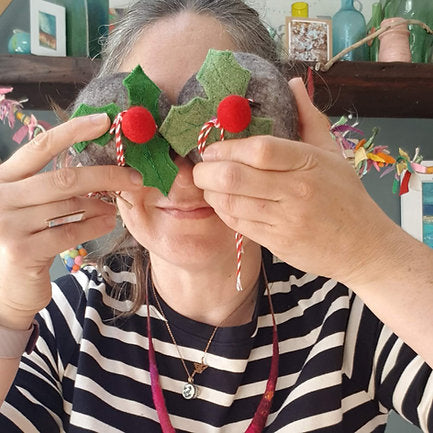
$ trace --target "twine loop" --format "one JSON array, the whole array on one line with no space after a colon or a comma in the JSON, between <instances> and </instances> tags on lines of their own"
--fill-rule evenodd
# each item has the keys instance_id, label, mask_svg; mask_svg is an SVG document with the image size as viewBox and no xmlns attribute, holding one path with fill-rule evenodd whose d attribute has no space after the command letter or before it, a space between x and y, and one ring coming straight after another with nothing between
<instances>
[{"instance_id":1,"label":"twine loop","mask_svg":"<svg viewBox=\"0 0 433 433\"><path fill-rule=\"evenodd\" d=\"M127 111L122 111L116 115L109 132L111 134L115 133L116 154L117 162L118 166L125 166L125 161L124 148L121 137L121 132L122 116Z\"/></svg>"},{"instance_id":2,"label":"twine loop","mask_svg":"<svg viewBox=\"0 0 433 433\"><path fill-rule=\"evenodd\" d=\"M198 137L198 151L201 156L203 155L206 145L207 140L211 131L213 128L220 129L220 141L224 141L224 130L220 124L217 118L214 118L204 124L202 128ZM241 267L243 251L243 235L237 232L235 233L236 247L236 288L239 292L243 290L241 282Z\"/></svg>"}]
</instances>

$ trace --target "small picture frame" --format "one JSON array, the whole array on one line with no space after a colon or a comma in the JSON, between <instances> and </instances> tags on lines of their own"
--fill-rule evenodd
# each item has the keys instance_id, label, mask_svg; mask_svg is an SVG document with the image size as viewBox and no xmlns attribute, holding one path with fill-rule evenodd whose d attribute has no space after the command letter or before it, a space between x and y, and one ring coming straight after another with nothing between
<instances>
[{"instance_id":1,"label":"small picture frame","mask_svg":"<svg viewBox=\"0 0 433 433\"><path fill-rule=\"evenodd\" d=\"M54 4L44 0L30 0L30 18L31 40L31 53L36 55L51 56L66 56L66 16L65 7Z\"/></svg>"},{"instance_id":2,"label":"small picture frame","mask_svg":"<svg viewBox=\"0 0 433 433\"><path fill-rule=\"evenodd\" d=\"M12 1L13 0L0 0L0 16L4 12Z\"/></svg>"},{"instance_id":3,"label":"small picture frame","mask_svg":"<svg viewBox=\"0 0 433 433\"><path fill-rule=\"evenodd\" d=\"M315 62L326 63L332 56L332 21L329 19L322 19L290 17L286 17L286 49L290 60L298 60L308 62Z\"/></svg>"},{"instance_id":4,"label":"small picture frame","mask_svg":"<svg viewBox=\"0 0 433 433\"><path fill-rule=\"evenodd\" d=\"M406 232L427 245L433 248L433 174L423 174L417 173L411 176L409 183L409 191L401 196L401 226ZM433 161L424 161L421 165L429 166L433 166Z\"/></svg>"}]
</instances>

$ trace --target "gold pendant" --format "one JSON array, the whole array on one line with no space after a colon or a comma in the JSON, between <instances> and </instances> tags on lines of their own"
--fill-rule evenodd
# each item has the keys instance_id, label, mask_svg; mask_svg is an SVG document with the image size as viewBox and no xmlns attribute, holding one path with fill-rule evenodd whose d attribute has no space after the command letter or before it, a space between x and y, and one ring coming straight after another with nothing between
<instances>
[{"instance_id":1,"label":"gold pendant","mask_svg":"<svg viewBox=\"0 0 433 433\"><path fill-rule=\"evenodd\" d=\"M200 374L208 368L208 366L202 362L200 363L194 362L194 373L192 374Z\"/></svg>"},{"instance_id":2,"label":"gold pendant","mask_svg":"<svg viewBox=\"0 0 433 433\"><path fill-rule=\"evenodd\" d=\"M182 395L184 398L188 400L196 398L198 394L198 390L197 386L190 382L186 382L188 383L185 383L183 388Z\"/></svg>"}]
</instances>

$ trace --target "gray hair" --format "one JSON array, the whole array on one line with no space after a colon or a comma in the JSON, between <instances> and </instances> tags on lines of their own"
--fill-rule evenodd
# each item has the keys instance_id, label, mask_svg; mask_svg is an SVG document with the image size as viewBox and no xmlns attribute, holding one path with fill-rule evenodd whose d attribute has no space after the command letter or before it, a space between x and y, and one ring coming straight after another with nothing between
<instances>
[{"instance_id":1,"label":"gray hair","mask_svg":"<svg viewBox=\"0 0 433 433\"><path fill-rule=\"evenodd\" d=\"M171 16L184 11L188 11L214 17L225 27L239 51L252 53L272 62L277 62L276 46L268 31L261 21L257 12L240 0L137 0L127 10L124 16L117 23L102 51L103 62L98 76L104 76L116 72L124 60L131 52L136 43L140 38L144 30L161 19Z\"/></svg>"},{"instance_id":2,"label":"gray hair","mask_svg":"<svg viewBox=\"0 0 433 433\"><path fill-rule=\"evenodd\" d=\"M116 24L114 29L110 34L102 52L103 61L98 76L100 78L118 72L119 67L129 55L145 30L160 20L177 14L186 11L213 17L221 23L228 33L239 51L255 54L273 63L279 63L275 43L268 31L261 21L257 12L240 0L137 0L128 9L125 14ZM146 301L145 296L148 282L147 273L149 258L146 249L136 241L125 227L122 232L119 225L120 237L114 245L111 235L107 236L106 240L89 255L88 261L96 261L99 269L112 286L113 291L112 296L121 298L126 295L132 303L131 309L126 312L116 312L116 317L127 317L135 313ZM136 275L137 283L127 288L110 280L110 277L103 272L104 266L112 260L113 256L120 253L132 257L131 271Z\"/></svg>"}]
</instances>

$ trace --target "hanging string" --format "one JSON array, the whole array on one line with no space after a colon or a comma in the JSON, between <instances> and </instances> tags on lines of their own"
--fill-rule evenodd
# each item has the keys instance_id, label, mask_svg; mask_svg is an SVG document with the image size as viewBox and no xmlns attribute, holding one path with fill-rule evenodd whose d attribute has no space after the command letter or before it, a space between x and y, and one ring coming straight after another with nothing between
<instances>
[{"instance_id":1,"label":"hanging string","mask_svg":"<svg viewBox=\"0 0 433 433\"><path fill-rule=\"evenodd\" d=\"M210 133L213 128L220 129L220 141L224 141L224 130L219 123L218 119L214 118L204 124L202 128L198 137L198 150L200 155L202 156L204 152L206 145L207 140ZM241 280L241 267L243 251L243 235L237 232L235 233L236 247L236 288L239 292L243 290Z\"/></svg>"},{"instance_id":2,"label":"hanging string","mask_svg":"<svg viewBox=\"0 0 433 433\"><path fill-rule=\"evenodd\" d=\"M243 235L237 232L235 233L236 245L237 262L236 277L236 288L239 292L243 290L241 282L241 266L243 250Z\"/></svg>"},{"instance_id":3,"label":"hanging string","mask_svg":"<svg viewBox=\"0 0 433 433\"><path fill-rule=\"evenodd\" d=\"M109 131L110 134L115 134L116 156L118 166L122 166L122 167L126 165L125 159L124 148L121 135L122 117L125 111L118 114L115 118ZM97 192L89 193L87 197L100 199L103 198L108 198L113 200L120 199L131 209L133 205L121 196L121 191L113 192L104 191L102 192Z\"/></svg>"},{"instance_id":4,"label":"hanging string","mask_svg":"<svg viewBox=\"0 0 433 433\"><path fill-rule=\"evenodd\" d=\"M218 120L219 119L214 118L207 122L205 123L200 132L198 139L198 150L201 156L203 155L206 144L207 139L213 127L220 129L220 141L224 141L224 130L221 126Z\"/></svg>"},{"instance_id":5,"label":"hanging string","mask_svg":"<svg viewBox=\"0 0 433 433\"><path fill-rule=\"evenodd\" d=\"M110 129L110 134L115 134L115 138L116 152L117 162L118 166L125 166L125 160L124 149L121 136L121 132L122 116L127 111L123 111L118 113L114 120Z\"/></svg>"}]
</instances>

